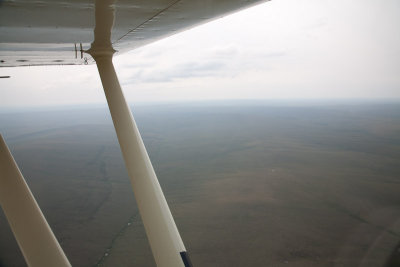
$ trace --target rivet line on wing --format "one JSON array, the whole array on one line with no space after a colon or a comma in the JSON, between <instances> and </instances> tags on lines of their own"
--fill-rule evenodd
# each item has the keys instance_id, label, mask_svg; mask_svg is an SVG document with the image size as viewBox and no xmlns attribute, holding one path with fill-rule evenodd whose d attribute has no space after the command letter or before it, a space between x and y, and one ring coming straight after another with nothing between
<instances>
[{"instance_id":1,"label":"rivet line on wing","mask_svg":"<svg viewBox=\"0 0 400 267\"><path fill-rule=\"evenodd\" d=\"M139 28L142 27L143 29L143 25L144 25L155 18L156 17L163 13L167 10L174 6L175 5L182 0L176 0L176 1L172 3L168 6L157 13L142 23L136 27L130 30L125 34L119 38L114 42L112 43L113 45L115 44L125 37L131 33L135 31Z\"/></svg>"}]
</instances>

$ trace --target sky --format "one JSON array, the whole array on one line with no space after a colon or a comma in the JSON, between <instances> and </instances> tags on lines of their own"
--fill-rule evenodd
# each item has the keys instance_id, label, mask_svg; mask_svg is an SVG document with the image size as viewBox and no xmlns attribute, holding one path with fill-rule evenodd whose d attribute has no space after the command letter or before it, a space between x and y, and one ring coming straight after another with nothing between
<instances>
[{"instance_id":1,"label":"sky","mask_svg":"<svg viewBox=\"0 0 400 267\"><path fill-rule=\"evenodd\" d=\"M378 99L400 99L400 0L273 0L267 2L115 57L114 62L125 95L130 103L232 99L342 99L355 98ZM0 76L11 75L11 79L0 79L0 107L56 106L105 103L105 98L95 64L89 66L69 66L0 68Z\"/></svg>"}]
</instances>

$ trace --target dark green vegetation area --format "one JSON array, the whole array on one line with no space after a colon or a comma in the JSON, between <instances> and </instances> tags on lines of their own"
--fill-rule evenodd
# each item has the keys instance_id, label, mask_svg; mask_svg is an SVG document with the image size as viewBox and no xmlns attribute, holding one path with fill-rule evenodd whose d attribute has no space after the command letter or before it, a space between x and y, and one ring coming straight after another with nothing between
<instances>
[{"instance_id":1,"label":"dark green vegetation area","mask_svg":"<svg viewBox=\"0 0 400 267\"><path fill-rule=\"evenodd\" d=\"M218 103L134 106L133 112L166 197L194 266L383 266L400 240L400 104L374 103L299 104L262 102ZM77 108L73 109L0 114L1 131L42 210L73 266L155 266L138 212L110 118L105 108ZM0 211L0 266L24 266L24 261L4 216Z\"/></svg>"}]
</instances>

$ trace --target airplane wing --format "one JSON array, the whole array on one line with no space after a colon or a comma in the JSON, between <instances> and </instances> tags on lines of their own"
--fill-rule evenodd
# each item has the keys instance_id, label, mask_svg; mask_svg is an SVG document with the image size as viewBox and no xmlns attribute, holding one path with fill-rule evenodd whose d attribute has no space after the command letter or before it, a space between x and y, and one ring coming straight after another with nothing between
<instances>
[{"instance_id":1,"label":"airplane wing","mask_svg":"<svg viewBox=\"0 0 400 267\"><path fill-rule=\"evenodd\" d=\"M83 52L89 49L94 39L95 13L95 4L93 0L4 0L0 0L0 67L6 67L40 65L58 65L87 64L94 63L93 59ZM196 26L239 10L266 1L264 0L119 0L114 4L116 12L111 38L112 44L117 53L122 53Z\"/></svg>"}]
</instances>

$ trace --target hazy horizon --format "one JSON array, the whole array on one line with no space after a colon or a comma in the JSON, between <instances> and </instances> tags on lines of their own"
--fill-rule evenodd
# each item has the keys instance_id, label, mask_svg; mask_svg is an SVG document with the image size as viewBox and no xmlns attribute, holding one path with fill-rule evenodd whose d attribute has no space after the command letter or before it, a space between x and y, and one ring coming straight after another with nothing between
<instances>
[{"instance_id":1,"label":"hazy horizon","mask_svg":"<svg viewBox=\"0 0 400 267\"><path fill-rule=\"evenodd\" d=\"M181 105L206 105L210 104L225 105L251 105L255 104L276 105L295 105L293 106L302 105L311 105L315 106L324 105L337 105L368 104L400 104L400 98L380 98L376 99L366 98L332 98L308 99L308 98L270 99L266 98L262 99L233 99L227 98L225 99L210 99L206 100L202 99L194 100L176 100L154 101L129 101L128 103L131 108L138 106L158 106ZM0 113L32 111L60 110L67 109L106 108L108 111L108 106L106 101L102 102L96 103L75 104L47 105L17 106L0 106Z\"/></svg>"}]
</instances>

